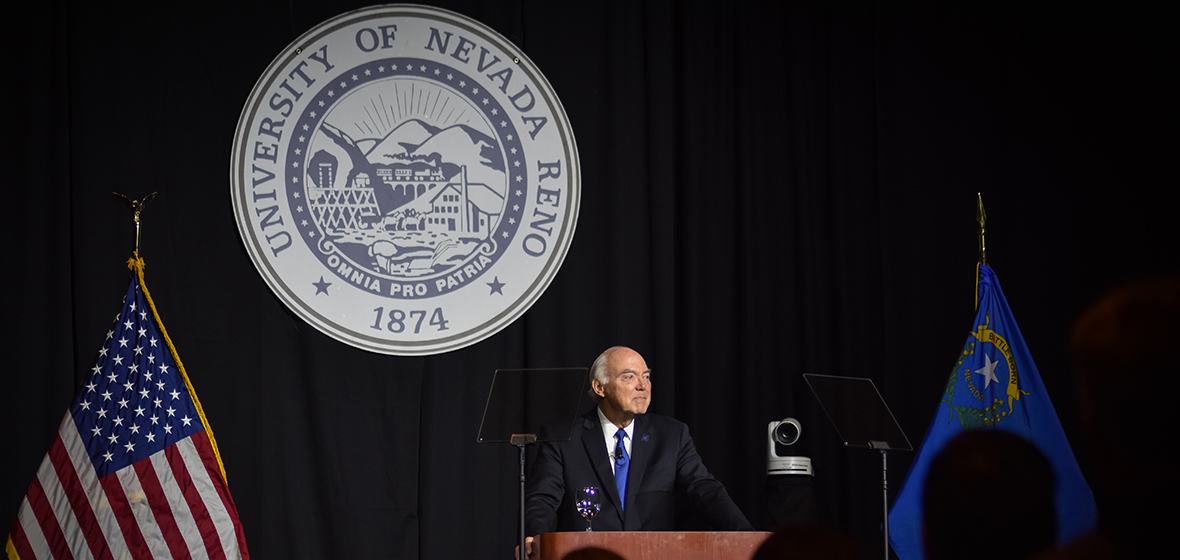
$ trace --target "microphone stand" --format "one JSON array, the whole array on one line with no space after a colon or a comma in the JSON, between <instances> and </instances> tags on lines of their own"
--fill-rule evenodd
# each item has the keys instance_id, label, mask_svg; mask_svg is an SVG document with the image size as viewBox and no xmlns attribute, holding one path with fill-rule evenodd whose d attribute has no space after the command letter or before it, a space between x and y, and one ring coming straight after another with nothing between
<instances>
[{"instance_id":1,"label":"microphone stand","mask_svg":"<svg viewBox=\"0 0 1180 560\"><path fill-rule=\"evenodd\" d=\"M519 495L520 505L519 528L519 548L521 560L527 558L525 527L525 497L526 475L526 446L536 442L537 438L535 434L512 434L510 441L511 445L518 447L519 451Z\"/></svg>"}]
</instances>

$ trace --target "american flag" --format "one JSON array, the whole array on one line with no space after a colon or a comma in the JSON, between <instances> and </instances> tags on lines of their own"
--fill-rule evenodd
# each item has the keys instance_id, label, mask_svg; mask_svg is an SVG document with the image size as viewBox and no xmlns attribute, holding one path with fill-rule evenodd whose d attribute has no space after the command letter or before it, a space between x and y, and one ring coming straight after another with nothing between
<instances>
[{"instance_id":1,"label":"american flag","mask_svg":"<svg viewBox=\"0 0 1180 560\"><path fill-rule=\"evenodd\" d=\"M76 395L23 501L5 548L10 560L53 559L249 559L243 532L229 491L216 444L195 393L143 283L143 260L137 257L130 260L131 280L120 312L106 336L91 373Z\"/></svg>"}]
</instances>

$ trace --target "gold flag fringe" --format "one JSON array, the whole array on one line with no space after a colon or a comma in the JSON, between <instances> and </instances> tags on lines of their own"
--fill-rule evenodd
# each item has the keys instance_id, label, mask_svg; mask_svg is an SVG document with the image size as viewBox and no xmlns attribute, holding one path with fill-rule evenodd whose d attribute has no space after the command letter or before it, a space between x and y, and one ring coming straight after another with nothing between
<instances>
[{"instance_id":1,"label":"gold flag fringe","mask_svg":"<svg viewBox=\"0 0 1180 560\"><path fill-rule=\"evenodd\" d=\"M185 369L173 344L161 320L144 280L144 272L145 264L143 259L136 252L132 258L127 261L127 267L137 273L139 287L143 292L162 335L179 370L207 434L223 478L228 483L224 466L212 430Z\"/></svg>"}]
</instances>

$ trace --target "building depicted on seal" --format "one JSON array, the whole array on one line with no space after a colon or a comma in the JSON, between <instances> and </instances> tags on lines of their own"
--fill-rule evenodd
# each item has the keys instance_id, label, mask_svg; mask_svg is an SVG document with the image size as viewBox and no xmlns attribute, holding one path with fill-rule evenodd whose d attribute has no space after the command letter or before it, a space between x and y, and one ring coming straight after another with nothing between
<instances>
[{"instance_id":1,"label":"building depicted on seal","mask_svg":"<svg viewBox=\"0 0 1180 560\"><path fill-rule=\"evenodd\" d=\"M479 183L467 183L467 166L462 166L458 175L459 181L450 183L431 192L431 196L421 197L404 207L425 218L421 227L427 231L452 233L460 236L486 238L495 227L502 211L504 198L487 185ZM387 221L385 229L392 229Z\"/></svg>"}]
</instances>

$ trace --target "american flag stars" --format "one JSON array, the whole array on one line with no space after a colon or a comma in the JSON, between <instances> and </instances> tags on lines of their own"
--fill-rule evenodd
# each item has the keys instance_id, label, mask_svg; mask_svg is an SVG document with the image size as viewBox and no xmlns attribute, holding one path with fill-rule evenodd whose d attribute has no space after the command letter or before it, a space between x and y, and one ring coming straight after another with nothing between
<instances>
[{"instance_id":1,"label":"american flag stars","mask_svg":"<svg viewBox=\"0 0 1180 560\"><path fill-rule=\"evenodd\" d=\"M166 346L160 343L162 336L147 310L148 306L141 292L133 285L129 290L124 310L107 333L106 341L71 413L100 476L126 466L161 450L166 446L203 429L200 422L191 422L198 415L182 380L175 375L174 360Z\"/></svg>"}]
</instances>

